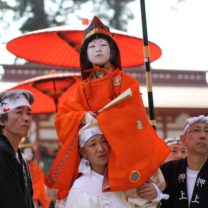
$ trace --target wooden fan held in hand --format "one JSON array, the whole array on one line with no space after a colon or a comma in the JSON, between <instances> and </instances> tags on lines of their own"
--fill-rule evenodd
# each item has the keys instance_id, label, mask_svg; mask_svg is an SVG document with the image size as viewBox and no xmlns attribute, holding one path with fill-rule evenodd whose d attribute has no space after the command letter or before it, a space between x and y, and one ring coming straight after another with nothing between
<instances>
[{"instance_id":1,"label":"wooden fan held in hand","mask_svg":"<svg viewBox=\"0 0 208 208\"><path fill-rule=\"evenodd\" d=\"M110 102L101 109L100 110L96 112L98 114L103 111L110 108L123 101L132 96L132 91L129 87L127 90L122 93L117 97Z\"/></svg>"}]
</instances>

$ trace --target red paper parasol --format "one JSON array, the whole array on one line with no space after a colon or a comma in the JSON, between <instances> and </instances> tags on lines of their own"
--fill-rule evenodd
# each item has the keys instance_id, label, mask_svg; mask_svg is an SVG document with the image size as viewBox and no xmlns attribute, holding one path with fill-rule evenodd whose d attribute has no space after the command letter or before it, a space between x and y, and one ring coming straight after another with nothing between
<instances>
[{"instance_id":1,"label":"red paper parasol","mask_svg":"<svg viewBox=\"0 0 208 208\"><path fill-rule=\"evenodd\" d=\"M48 113L57 112L57 105L61 103L72 93L73 93L74 89L79 82L81 80L79 75L70 73L61 73L57 74L52 74L40 76L30 79L27 80L20 83L16 86L6 91L8 91L18 89L22 89L31 91L34 95L35 97L35 101L33 105L32 106L32 112L35 113Z\"/></svg>"},{"instance_id":2,"label":"red paper parasol","mask_svg":"<svg viewBox=\"0 0 208 208\"><path fill-rule=\"evenodd\" d=\"M87 26L85 25L81 25L82 27L77 28L70 26L62 26L51 28L44 29L35 31L21 36L14 39L7 43L7 48L9 51L17 56L33 62L36 62L56 66L76 68L80 68L79 59L79 49L82 43L83 37L83 30L85 30ZM114 38L117 43L120 50L121 56L121 63L123 68L135 67L144 64L143 44L143 40L137 37L128 35L127 33L117 30L111 29ZM154 61L160 57L162 53L160 48L156 44L149 42L150 57L150 61Z\"/></svg>"}]
</instances>

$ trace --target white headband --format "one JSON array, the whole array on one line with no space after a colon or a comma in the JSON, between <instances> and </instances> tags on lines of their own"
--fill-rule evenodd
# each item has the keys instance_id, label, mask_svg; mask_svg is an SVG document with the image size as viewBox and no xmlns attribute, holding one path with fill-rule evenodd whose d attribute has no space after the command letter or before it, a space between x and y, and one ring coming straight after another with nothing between
<instances>
[{"instance_id":1,"label":"white headband","mask_svg":"<svg viewBox=\"0 0 208 208\"><path fill-rule=\"evenodd\" d=\"M169 146L177 144L181 144L182 143L180 139L177 137L178 138L173 139L175 138L169 138L165 139L166 144Z\"/></svg>"},{"instance_id":2,"label":"white headband","mask_svg":"<svg viewBox=\"0 0 208 208\"><path fill-rule=\"evenodd\" d=\"M181 134L185 135L189 127L193 124L197 122L201 122L208 123L208 116L201 115L197 117L192 117L187 119L183 129L183 133Z\"/></svg>"},{"instance_id":3,"label":"white headband","mask_svg":"<svg viewBox=\"0 0 208 208\"><path fill-rule=\"evenodd\" d=\"M22 106L26 106L31 107L31 106L29 102L23 94L20 94L16 95L17 96L11 98L7 98L1 101L0 104L0 114L3 114L8 112L18 107Z\"/></svg>"},{"instance_id":4,"label":"white headband","mask_svg":"<svg viewBox=\"0 0 208 208\"><path fill-rule=\"evenodd\" d=\"M99 129L97 120L92 116L88 113L87 112L85 116L86 124L79 130L78 134L79 138L79 144L80 148L82 148L88 140L92 137L96 135L100 135L103 134L100 129Z\"/></svg>"}]
</instances>

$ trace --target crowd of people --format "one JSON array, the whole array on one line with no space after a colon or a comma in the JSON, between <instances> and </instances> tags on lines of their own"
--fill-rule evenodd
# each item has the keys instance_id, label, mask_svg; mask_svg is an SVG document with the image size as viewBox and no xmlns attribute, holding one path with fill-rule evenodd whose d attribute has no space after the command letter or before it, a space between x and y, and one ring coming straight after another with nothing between
<instances>
[{"instance_id":1,"label":"crowd of people","mask_svg":"<svg viewBox=\"0 0 208 208\"><path fill-rule=\"evenodd\" d=\"M40 167L34 161L34 150L31 144L21 144L22 138L27 136L32 121L31 106L35 100L30 91L20 90L5 92L0 95L0 208L46 208L50 206L52 200L48 194L55 192L56 208L144 208L208 208L208 199L207 195L208 187L208 116L201 115L187 119L181 134L179 138L162 140L150 124L148 120L139 89L139 84L137 80L122 71L119 49L108 27L103 24L96 16L91 23L84 32L83 44L80 49L80 63L82 79L74 94L70 97L59 107L55 120L55 124L60 146L57 156L44 182L44 175ZM132 96L101 112L99 110L123 93L127 89L131 90Z\"/></svg>"}]
</instances>

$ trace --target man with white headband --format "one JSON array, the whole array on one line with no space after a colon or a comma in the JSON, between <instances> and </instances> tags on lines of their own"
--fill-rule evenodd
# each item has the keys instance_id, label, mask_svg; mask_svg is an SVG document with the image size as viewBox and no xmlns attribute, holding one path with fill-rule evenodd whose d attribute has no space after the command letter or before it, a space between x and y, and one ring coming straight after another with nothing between
<instances>
[{"instance_id":1,"label":"man with white headband","mask_svg":"<svg viewBox=\"0 0 208 208\"><path fill-rule=\"evenodd\" d=\"M187 148L187 158L168 162L164 164L161 168L165 178L167 185L165 192L170 195L169 200L162 202L162 208L208 208L208 116L200 115L201 116L193 117L187 119L182 132L180 138L182 142Z\"/></svg>"},{"instance_id":2,"label":"man with white headband","mask_svg":"<svg viewBox=\"0 0 208 208\"><path fill-rule=\"evenodd\" d=\"M86 125L81 128L78 133L79 139L79 143L80 151L82 158L79 167L79 173L84 174L76 180L71 188L67 199L66 208L80 208L89 207L93 208L97 207L102 208L108 205L112 205L109 207L115 207L122 208L131 207L125 200L123 192L114 193L116 192L102 192L102 184L104 176L106 172L110 148L108 143L105 138L98 126L97 120L88 114L86 117Z\"/></svg>"},{"instance_id":3,"label":"man with white headband","mask_svg":"<svg viewBox=\"0 0 208 208\"><path fill-rule=\"evenodd\" d=\"M31 109L31 105L34 101L34 97L29 91L21 90L14 90L16 91L5 92L0 95L0 197L0 208L34 208L34 205L32 197L33 192L31 179L29 169L21 154L19 147L22 138L28 136L28 132L32 121Z\"/></svg>"},{"instance_id":4,"label":"man with white headband","mask_svg":"<svg viewBox=\"0 0 208 208\"><path fill-rule=\"evenodd\" d=\"M185 158L187 155L187 149L186 147L182 142L179 137L175 137L177 138L167 138L164 140L169 147L170 147L171 151L165 161L166 162L173 160L178 160L182 158Z\"/></svg>"},{"instance_id":5,"label":"man with white headband","mask_svg":"<svg viewBox=\"0 0 208 208\"><path fill-rule=\"evenodd\" d=\"M114 191L107 192L103 192L102 186L105 185L105 180L107 180L106 176L109 157L110 147L106 139L100 129L97 120L89 114L87 114L86 119L86 124L78 131L80 153L82 157L79 167L79 173L82 174L80 177L75 180L73 185L69 192L66 204L66 208L87 208L85 207L94 208L102 208L106 207L119 208L131 208L140 207L144 208L151 207L156 207L159 201L151 203L150 201L156 199L160 192L160 191L155 188L155 185L151 184L146 184L139 189L132 191L122 191L112 192ZM142 206L135 206L139 204L142 204ZM144 198L140 198L140 196Z\"/></svg>"}]
</instances>

